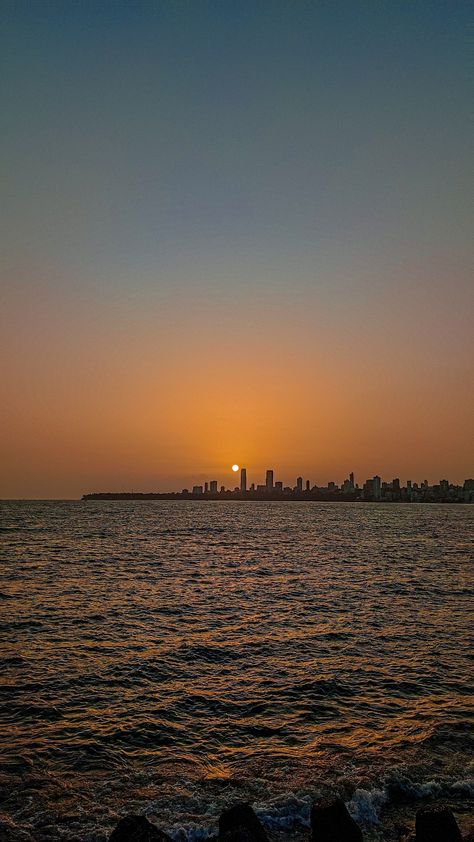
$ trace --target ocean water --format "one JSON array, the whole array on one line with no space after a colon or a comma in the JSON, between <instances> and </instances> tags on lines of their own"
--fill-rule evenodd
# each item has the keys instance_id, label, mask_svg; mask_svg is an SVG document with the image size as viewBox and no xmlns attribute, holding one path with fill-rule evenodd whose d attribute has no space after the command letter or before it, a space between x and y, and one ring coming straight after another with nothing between
<instances>
[{"instance_id":1,"label":"ocean water","mask_svg":"<svg viewBox=\"0 0 474 842\"><path fill-rule=\"evenodd\" d=\"M272 835L298 833L308 826L310 799L327 792L340 792L370 839L395 839L423 800L444 798L466 822L474 793L472 753L472 578L474 506L210 502L67 502L5 502L1 504L1 543L0 830L10 839L104 841L119 816L131 811L145 813L179 840L199 840L215 833L218 811L235 800L250 799Z\"/></svg>"}]
</instances>

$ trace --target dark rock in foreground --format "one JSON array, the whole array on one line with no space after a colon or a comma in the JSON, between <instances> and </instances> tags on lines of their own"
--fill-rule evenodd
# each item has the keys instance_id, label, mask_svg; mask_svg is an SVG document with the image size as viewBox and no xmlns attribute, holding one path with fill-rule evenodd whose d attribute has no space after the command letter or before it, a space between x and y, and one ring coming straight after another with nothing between
<instances>
[{"instance_id":1,"label":"dark rock in foreground","mask_svg":"<svg viewBox=\"0 0 474 842\"><path fill-rule=\"evenodd\" d=\"M130 815L121 819L112 833L109 838L109 842L171 842L171 838L164 832L148 821L145 817L136 815Z\"/></svg>"},{"instance_id":2,"label":"dark rock in foreground","mask_svg":"<svg viewBox=\"0 0 474 842\"><path fill-rule=\"evenodd\" d=\"M363 836L359 827L349 813L343 801L337 797L327 797L316 803L311 810L311 820L312 842L362 842Z\"/></svg>"},{"instance_id":3,"label":"dark rock in foreground","mask_svg":"<svg viewBox=\"0 0 474 842\"><path fill-rule=\"evenodd\" d=\"M219 842L268 842L268 838L266 832L251 806L247 803L239 803L224 811L219 818Z\"/></svg>"},{"instance_id":4,"label":"dark rock in foreground","mask_svg":"<svg viewBox=\"0 0 474 842\"><path fill-rule=\"evenodd\" d=\"M416 820L415 824L416 832L416 842L462 842L462 836L452 811L447 807L441 805L437 806L428 806L419 810L416 815Z\"/></svg>"}]
</instances>

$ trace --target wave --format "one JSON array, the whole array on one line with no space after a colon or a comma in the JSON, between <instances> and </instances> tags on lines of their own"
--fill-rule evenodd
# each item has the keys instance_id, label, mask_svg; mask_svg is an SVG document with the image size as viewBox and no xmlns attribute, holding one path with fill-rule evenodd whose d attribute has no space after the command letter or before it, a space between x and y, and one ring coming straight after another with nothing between
<instances>
[{"instance_id":1,"label":"wave","mask_svg":"<svg viewBox=\"0 0 474 842\"><path fill-rule=\"evenodd\" d=\"M357 823L365 829L375 828L379 825L385 808L400 801L400 792L406 801L434 801L444 797L453 800L471 800L474 796L474 778L436 780L417 782L403 776L398 777L394 773L389 783L371 789L356 788L349 800L344 799L348 810ZM269 832L290 832L310 828L311 805L318 795L288 793L288 794L272 801L253 804L255 811L262 823ZM166 830L175 842L202 842L215 836L217 815L213 823L198 824L193 822L174 824ZM151 805L145 813L151 815L157 805Z\"/></svg>"},{"instance_id":2,"label":"wave","mask_svg":"<svg viewBox=\"0 0 474 842\"><path fill-rule=\"evenodd\" d=\"M405 775L393 774L388 777L385 787L389 800L393 802L416 800L435 800L440 798L469 799L474 798L474 777L468 777L460 779L445 778L423 782L415 781Z\"/></svg>"},{"instance_id":3,"label":"wave","mask_svg":"<svg viewBox=\"0 0 474 842\"><path fill-rule=\"evenodd\" d=\"M379 824L381 812L389 800L388 792L384 789L377 789L371 790L361 789L357 789L347 806L350 813L357 823L363 826L374 825Z\"/></svg>"}]
</instances>

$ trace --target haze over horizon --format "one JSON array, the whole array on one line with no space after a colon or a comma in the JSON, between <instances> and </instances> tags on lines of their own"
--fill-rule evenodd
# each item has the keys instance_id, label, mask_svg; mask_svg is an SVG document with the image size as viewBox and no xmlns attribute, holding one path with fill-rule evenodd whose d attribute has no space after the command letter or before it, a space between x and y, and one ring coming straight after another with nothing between
<instances>
[{"instance_id":1,"label":"haze over horizon","mask_svg":"<svg viewBox=\"0 0 474 842\"><path fill-rule=\"evenodd\" d=\"M300 474L321 485L355 472L359 484L371 475L459 482L474 474L472 423L474 415L471 171L469 23L472 14L467 3L421 2L414 4L208 2L204 3L91 2L34 4L8 1L1 13L3 179L1 301L2 389L1 498L78 497L88 491L177 490L206 478L232 487L231 463L246 465L251 483L271 467L286 484Z\"/></svg>"}]
</instances>

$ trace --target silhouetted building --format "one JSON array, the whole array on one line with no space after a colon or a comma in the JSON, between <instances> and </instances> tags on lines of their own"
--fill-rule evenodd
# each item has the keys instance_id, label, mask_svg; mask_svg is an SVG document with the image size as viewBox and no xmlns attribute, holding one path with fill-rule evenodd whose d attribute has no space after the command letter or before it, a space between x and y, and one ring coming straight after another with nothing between
<instances>
[{"instance_id":1,"label":"silhouetted building","mask_svg":"<svg viewBox=\"0 0 474 842\"><path fill-rule=\"evenodd\" d=\"M266 473L266 488L267 492L271 493L273 490L273 470L267 470Z\"/></svg>"},{"instance_id":2,"label":"silhouetted building","mask_svg":"<svg viewBox=\"0 0 474 842\"><path fill-rule=\"evenodd\" d=\"M463 498L465 502L474 502L474 479L465 479L463 486Z\"/></svg>"},{"instance_id":3,"label":"silhouetted building","mask_svg":"<svg viewBox=\"0 0 474 842\"><path fill-rule=\"evenodd\" d=\"M366 500L373 500L373 479L367 479L363 486L363 499Z\"/></svg>"},{"instance_id":4,"label":"silhouetted building","mask_svg":"<svg viewBox=\"0 0 474 842\"><path fill-rule=\"evenodd\" d=\"M246 468L242 468L240 474L240 486L228 490L222 485L218 493L217 479L193 487L190 493L185 487L182 492L146 493L127 492L117 493L96 493L83 495L83 500L96 499L188 499L192 497L196 500L222 497L224 499L273 500L278 499L283 501L300 500L361 501L381 501L385 503L443 503L447 504L460 503L474 503L474 479L466 479L463 486L450 483L447 479L440 480L439 484L431 485L425 480L420 484L407 480L406 487L402 487L398 477L389 482L383 481L377 475L365 481L362 490L358 485L354 486L354 473L345 479L340 487L334 482L329 482L326 487L311 486L308 480L305 484L305 491L303 497L303 481L301 477L297 478L295 487L283 486L282 482L273 483L273 471L267 470L265 484L256 486L253 482L248 492Z\"/></svg>"},{"instance_id":5,"label":"silhouetted building","mask_svg":"<svg viewBox=\"0 0 474 842\"><path fill-rule=\"evenodd\" d=\"M373 479L373 492L374 500L379 500L381 496L381 479L380 477L376 475Z\"/></svg>"}]
</instances>

